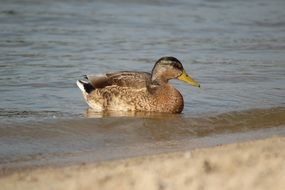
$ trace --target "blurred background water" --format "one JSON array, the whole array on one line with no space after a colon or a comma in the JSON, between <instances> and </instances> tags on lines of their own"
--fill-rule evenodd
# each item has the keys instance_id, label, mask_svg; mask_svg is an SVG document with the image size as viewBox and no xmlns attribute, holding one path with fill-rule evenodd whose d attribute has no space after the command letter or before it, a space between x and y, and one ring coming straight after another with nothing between
<instances>
[{"instance_id":1,"label":"blurred background water","mask_svg":"<svg viewBox=\"0 0 285 190\"><path fill-rule=\"evenodd\" d=\"M2 161L24 153L19 153L21 146L28 153L38 147L38 151L32 153L36 155L49 151L54 154L58 150L53 146L43 148L53 140L40 129L48 129L52 125L57 127L52 136L74 134L72 122L67 123L69 127L60 127L67 125L51 124L40 127L35 123L57 120L79 119L91 115L86 112L87 107L75 82L87 73L102 73L121 70L151 71L154 62L162 56L174 56L178 58L192 77L201 83L202 89L197 89L177 81L170 82L182 92L185 102L184 114L175 119L174 126L184 126L183 133L188 130L193 137L192 129L183 124L194 122L188 117L216 114L224 114L227 119L218 122L226 128L225 122L229 123L244 119L233 114L229 119L226 115L235 111L262 109L271 116L277 114L271 110L278 111L277 121L270 126L284 125L282 118L285 114L285 1L281 0L176 0L77 0L0 0L0 117L1 151ZM112 125L135 127L136 122L124 123L123 119L115 118ZM81 144L72 150L68 153L81 150L88 146L96 146L92 140ZM85 139L90 132L86 129L86 133L76 131L73 137ZM59 140L54 142L63 145L59 152L65 150L72 138L63 142ZM35 139L36 135L45 136L46 142L41 146ZM91 126L110 126L99 119L92 122ZM166 122L144 123L139 126L163 126ZM110 134L105 130L105 138L116 138L115 133ZM252 117L256 118L255 123L261 124L258 111ZM80 124L75 122L77 126L85 126L89 121L83 120ZM208 124L209 130L216 119L210 119ZM28 133L17 133L23 130L31 131ZM95 131L92 138L97 139ZM240 126L239 122L234 126Z\"/></svg>"}]
</instances>

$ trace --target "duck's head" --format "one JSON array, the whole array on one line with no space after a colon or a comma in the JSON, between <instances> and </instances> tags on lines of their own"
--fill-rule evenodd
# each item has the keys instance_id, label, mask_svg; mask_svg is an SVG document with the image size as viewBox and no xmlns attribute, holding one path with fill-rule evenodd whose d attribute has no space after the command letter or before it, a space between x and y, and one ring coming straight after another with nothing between
<instances>
[{"instance_id":1,"label":"duck's head","mask_svg":"<svg viewBox=\"0 0 285 190\"><path fill-rule=\"evenodd\" d=\"M159 83L166 83L171 79L177 79L185 82L191 85L196 87L200 87L200 84L193 79L187 74L182 65L180 61L174 57L163 57L159 59L155 64L152 71L152 81L155 81Z\"/></svg>"}]
</instances>

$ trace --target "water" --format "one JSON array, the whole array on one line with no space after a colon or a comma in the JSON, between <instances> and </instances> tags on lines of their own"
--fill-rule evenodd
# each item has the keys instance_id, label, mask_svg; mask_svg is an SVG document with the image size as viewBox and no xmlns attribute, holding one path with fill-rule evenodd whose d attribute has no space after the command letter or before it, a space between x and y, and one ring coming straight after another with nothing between
<instances>
[{"instance_id":1,"label":"water","mask_svg":"<svg viewBox=\"0 0 285 190\"><path fill-rule=\"evenodd\" d=\"M123 155L138 155L138 152L147 153L158 153L168 149L175 150L227 142L227 136L238 134L235 139L244 135L248 138L284 134L285 98L285 2L281 0L266 1L258 0L247 1L239 0L232 1L214 0L189 0L167 1L153 0L85 1L1 0L0 13L0 140L0 167L11 167L37 164L37 160L57 160L53 162L72 160L75 153L80 161L117 158ZM121 70L151 71L153 65L156 60L165 55L176 56L182 63L189 74L201 83L202 89L193 88L178 81L171 82L184 95L185 105L183 114L173 116L169 126L164 127L169 115L118 113L95 114L87 110L87 106L75 84L76 80L86 73L102 73ZM174 139L170 138L152 137L149 132L154 130L155 136L166 133L173 134L180 133ZM263 119L260 111L269 119L279 114L272 124ZM91 156L87 159L79 156L83 153L89 152ZM138 148L147 143L154 145L142 150ZM113 139L119 139L108 146L103 144ZM206 135L202 136L197 131L203 130ZM165 122L152 122L156 118ZM193 117L197 125L201 128L193 126ZM257 130L253 130L252 126L259 126ZM122 152L123 147L131 150ZM138 147L132 149L132 143ZM237 122L243 119L245 123ZM220 122L215 123L218 117Z\"/></svg>"}]
</instances>

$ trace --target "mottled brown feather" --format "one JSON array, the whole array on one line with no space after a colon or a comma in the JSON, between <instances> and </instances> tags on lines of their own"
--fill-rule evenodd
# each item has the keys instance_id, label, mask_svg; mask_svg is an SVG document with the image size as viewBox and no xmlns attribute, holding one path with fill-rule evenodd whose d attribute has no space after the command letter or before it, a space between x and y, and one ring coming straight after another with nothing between
<instances>
[{"instance_id":1,"label":"mottled brown feather","mask_svg":"<svg viewBox=\"0 0 285 190\"><path fill-rule=\"evenodd\" d=\"M87 75L87 78L94 88L103 88L107 86L115 85L123 87L130 87L138 89L139 88L146 88L146 87L151 81L151 74L146 72L134 72L126 71L123 71L119 72L109 73L103 76L89 75Z\"/></svg>"}]
</instances>

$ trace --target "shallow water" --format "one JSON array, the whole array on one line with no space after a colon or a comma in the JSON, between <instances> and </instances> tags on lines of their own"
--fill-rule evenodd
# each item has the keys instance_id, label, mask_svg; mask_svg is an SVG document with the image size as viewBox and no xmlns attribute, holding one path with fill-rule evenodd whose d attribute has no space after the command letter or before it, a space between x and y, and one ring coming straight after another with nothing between
<instances>
[{"instance_id":1,"label":"shallow water","mask_svg":"<svg viewBox=\"0 0 285 190\"><path fill-rule=\"evenodd\" d=\"M94 119L73 119L57 121L49 121L33 123L23 125L19 124L0 128L1 147L0 164L0 174L4 174L13 170L36 166L57 165L65 165L125 158L136 156L186 150L235 142L269 137L275 135L285 135L285 108L280 107L268 109L256 109L239 112L230 112L223 114L199 117L189 117L177 114L175 115L143 113L138 114L134 117L122 117L119 119L115 117L106 117Z\"/></svg>"},{"instance_id":2,"label":"shallow water","mask_svg":"<svg viewBox=\"0 0 285 190\"><path fill-rule=\"evenodd\" d=\"M120 148L131 144L142 145L141 139L146 143L153 143L152 138L162 139L165 144L170 141L163 134L173 135L178 134L173 142L178 143L180 148L190 147L183 144L183 138L190 142L193 137L201 137L198 128L209 138L218 133L220 125L224 134L231 135L236 133L230 127L235 124L238 133L252 134L251 126L255 126L266 134L279 134L283 129L273 131L274 127L284 126L285 88L285 1L281 0L266 1L254 0L249 2L241 0L230 1L216 0L191 0L165 1L154 0L84 1L2 0L0 10L0 142L1 166L18 162L13 160L28 160L35 163L39 155L55 155L54 158L61 158L61 152L71 155L88 151L86 147L92 147L90 151L99 150L96 155L103 154L102 159L108 157L114 150L99 143L100 135L112 139L118 139L115 144ZM193 88L177 81L171 81L184 95L185 107L182 115L162 115L137 113L135 117L130 113L111 113L95 114L86 110L87 106L75 84L76 80L86 73L102 73L121 70L131 70L150 71L155 61L166 54L177 57L191 76L201 83L202 89ZM276 114L273 110L279 110L281 115L274 124L268 123L263 127L267 120L263 120L255 108L260 108L270 116ZM230 118L219 120L219 124L215 125L212 120L203 124L204 120L217 114ZM234 123L242 119L236 113L244 114L244 117L254 118L244 129L242 123ZM153 146L153 152L159 152L164 148ZM188 119L193 117L199 118L197 127L193 126L196 120ZM209 144L201 141L194 143L197 148L201 144ZM153 122L153 118L163 118L161 122ZM135 155L140 149L134 149L129 155ZM224 136L215 141L223 143ZM170 117L172 122L166 123L165 119ZM54 141L57 136L63 141ZM83 119L90 116L97 119ZM135 136L131 131L138 131ZM102 130L98 135L97 130ZM154 135L149 135L154 130ZM184 126L182 131L180 126Z\"/></svg>"}]
</instances>

